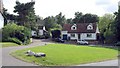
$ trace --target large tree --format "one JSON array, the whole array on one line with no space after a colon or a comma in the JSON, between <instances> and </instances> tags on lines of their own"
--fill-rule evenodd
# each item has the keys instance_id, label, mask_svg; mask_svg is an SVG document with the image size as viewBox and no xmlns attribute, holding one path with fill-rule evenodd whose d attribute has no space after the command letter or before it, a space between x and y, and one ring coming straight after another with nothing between
<instances>
[{"instance_id":1,"label":"large tree","mask_svg":"<svg viewBox=\"0 0 120 68\"><path fill-rule=\"evenodd\" d=\"M46 17L44 20L44 25L45 25L47 30L49 31L54 28L55 28L57 24L55 18L52 16L48 16L50 17Z\"/></svg>"},{"instance_id":2,"label":"large tree","mask_svg":"<svg viewBox=\"0 0 120 68\"><path fill-rule=\"evenodd\" d=\"M6 8L3 8L4 21L4 25L6 25L10 22L7 20L10 20L16 22L16 15L15 15L8 13Z\"/></svg>"},{"instance_id":3,"label":"large tree","mask_svg":"<svg viewBox=\"0 0 120 68\"><path fill-rule=\"evenodd\" d=\"M113 22L115 18L113 14L105 14L101 17L99 17L99 21L98 26L99 24L100 33L104 33L109 26L110 26L111 22Z\"/></svg>"},{"instance_id":4,"label":"large tree","mask_svg":"<svg viewBox=\"0 0 120 68\"><path fill-rule=\"evenodd\" d=\"M74 19L70 18L66 20L66 23L70 24L74 24L73 21L73 20Z\"/></svg>"},{"instance_id":5,"label":"large tree","mask_svg":"<svg viewBox=\"0 0 120 68\"><path fill-rule=\"evenodd\" d=\"M66 23L66 19L64 15L62 15L61 11L57 16L56 14L55 20L56 18L56 23L62 26L64 26L62 25Z\"/></svg>"},{"instance_id":6,"label":"large tree","mask_svg":"<svg viewBox=\"0 0 120 68\"><path fill-rule=\"evenodd\" d=\"M116 17L115 22L115 29L116 27L115 31L116 37L118 42L119 41L120 43L120 5L118 10L119 11L115 13Z\"/></svg>"},{"instance_id":7,"label":"large tree","mask_svg":"<svg viewBox=\"0 0 120 68\"><path fill-rule=\"evenodd\" d=\"M75 12L75 18L73 20L74 23L79 23L83 22L82 19L83 15L82 12Z\"/></svg>"},{"instance_id":8,"label":"large tree","mask_svg":"<svg viewBox=\"0 0 120 68\"><path fill-rule=\"evenodd\" d=\"M36 14L35 16L34 6L35 2L21 3L18 1L16 1L16 6L13 8L15 8L14 12L18 14L17 20L19 25L22 25L32 29L34 28L36 20Z\"/></svg>"},{"instance_id":9,"label":"large tree","mask_svg":"<svg viewBox=\"0 0 120 68\"><path fill-rule=\"evenodd\" d=\"M97 15L93 14L87 14L89 13L85 14L82 14L82 12L75 12L75 18L73 20L74 23L95 23L99 21L99 19Z\"/></svg>"},{"instance_id":10,"label":"large tree","mask_svg":"<svg viewBox=\"0 0 120 68\"><path fill-rule=\"evenodd\" d=\"M115 16L112 14L107 14L103 15L102 17L100 17L98 25L99 27L101 38L102 41L106 41L104 42L108 44L109 43L114 43L115 39L114 29L116 28L114 28L115 22L114 23ZM102 38L103 37L105 38Z\"/></svg>"}]
</instances>

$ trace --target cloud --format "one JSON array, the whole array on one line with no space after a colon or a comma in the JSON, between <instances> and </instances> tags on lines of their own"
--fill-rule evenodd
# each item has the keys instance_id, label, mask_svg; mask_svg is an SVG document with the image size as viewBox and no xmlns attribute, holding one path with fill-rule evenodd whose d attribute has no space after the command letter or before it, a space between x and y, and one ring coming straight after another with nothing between
<instances>
[{"instance_id":1,"label":"cloud","mask_svg":"<svg viewBox=\"0 0 120 68\"><path fill-rule=\"evenodd\" d=\"M111 3L110 0L96 0L96 5L109 5Z\"/></svg>"},{"instance_id":2,"label":"cloud","mask_svg":"<svg viewBox=\"0 0 120 68\"><path fill-rule=\"evenodd\" d=\"M118 1L120 0L96 0L96 5L102 8L103 8L106 13L113 13L118 10Z\"/></svg>"}]
</instances>

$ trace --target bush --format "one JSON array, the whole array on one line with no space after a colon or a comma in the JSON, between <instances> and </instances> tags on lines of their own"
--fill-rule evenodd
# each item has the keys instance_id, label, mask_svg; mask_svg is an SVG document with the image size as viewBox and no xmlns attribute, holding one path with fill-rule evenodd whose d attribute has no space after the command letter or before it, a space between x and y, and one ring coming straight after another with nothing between
<instances>
[{"instance_id":1,"label":"bush","mask_svg":"<svg viewBox=\"0 0 120 68\"><path fill-rule=\"evenodd\" d=\"M15 38L17 39L20 40L18 41L19 44L19 41L21 41L22 43L27 44L28 39L30 39L31 36L31 30L23 26L18 26L18 25L16 25L15 23L10 23L10 24L8 24L4 27L2 32L3 34L2 34L3 36L2 37L3 37L2 40L4 42L4 41L10 42L10 41L13 42L13 41L11 41L11 38ZM13 39L12 39L13 40Z\"/></svg>"},{"instance_id":2,"label":"bush","mask_svg":"<svg viewBox=\"0 0 120 68\"><path fill-rule=\"evenodd\" d=\"M21 45L22 43L19 39L15 38L8 38L8 41L6 42L11 42Z\"/></svg>"}]
</instances>

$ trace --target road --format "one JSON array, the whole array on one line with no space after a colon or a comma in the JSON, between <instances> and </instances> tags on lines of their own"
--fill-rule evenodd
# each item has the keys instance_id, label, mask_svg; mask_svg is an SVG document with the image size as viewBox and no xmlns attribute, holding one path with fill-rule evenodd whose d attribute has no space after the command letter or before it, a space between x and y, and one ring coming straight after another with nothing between
<instances>
[{"instance_id":1,"label":"road","mask_svg":"<svg viewBox=\"0 0 120 68\"><path fill-rule=\"evenodd\" d=\"M118 59L114 60L112 60L99 62L93 63L84 64L78 65L76 66L118 66Z\"/></svg>"},{"instance_id":2,"label":"road","mask_svg":"<svg viewBox=\"0 0 120 68\"><path fill-rule=\"evenodd\" d=\"M41 46L45 44L45 42L41 42L40 40L33 40L33 43L29 45L23 46L10 47L2 48L2 66L38 66L32 63L28 63L17 59L11 56L10 53L13 51L22 49L27 48L38 46Z\"/></svg>"}]
</instances>

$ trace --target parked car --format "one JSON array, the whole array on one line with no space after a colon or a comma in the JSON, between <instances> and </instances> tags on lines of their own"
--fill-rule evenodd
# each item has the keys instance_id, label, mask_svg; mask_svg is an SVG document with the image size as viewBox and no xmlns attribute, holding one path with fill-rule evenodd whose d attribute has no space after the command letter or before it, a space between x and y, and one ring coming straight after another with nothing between
<instances>
[{"instance_id":1,"label":"parked car","mask_svg":"<svg viewBox=\"0 0 120 68\"><path fill-rule=\"evenodd\" d=\"M77 40L77 44L88 45L89 44L88 41L82 40Z\"/></svg>"},{"instance_id":2,"label":"parked car","mask_svg":"<svg viewBox=\"0 0 120 68\"><path fill-rule=\"evenodd\" d=\"M54 41L57 42L64 43L65 41L60 38L55 38Z\"/></svg>"}]
</instances>

